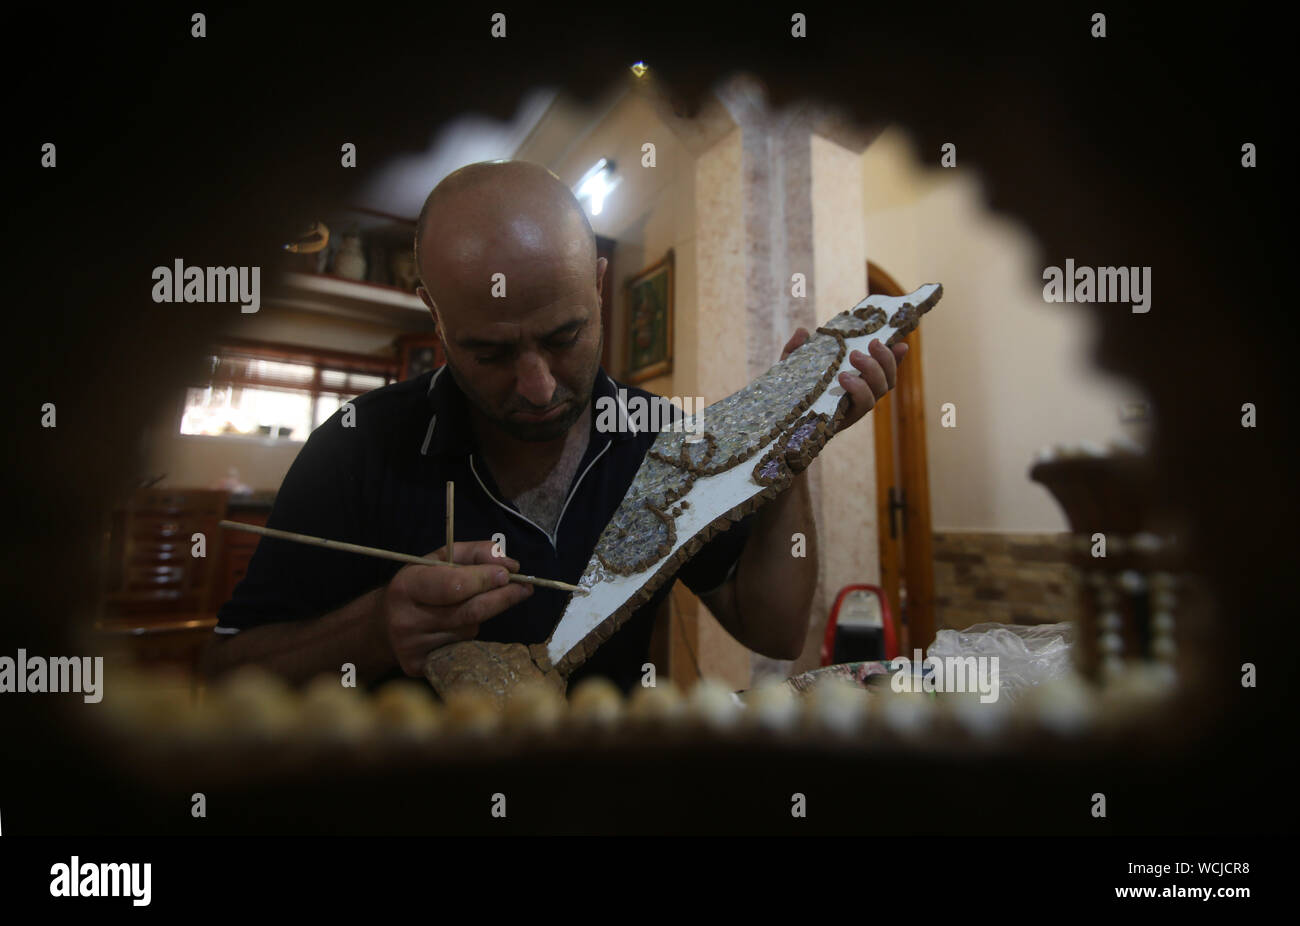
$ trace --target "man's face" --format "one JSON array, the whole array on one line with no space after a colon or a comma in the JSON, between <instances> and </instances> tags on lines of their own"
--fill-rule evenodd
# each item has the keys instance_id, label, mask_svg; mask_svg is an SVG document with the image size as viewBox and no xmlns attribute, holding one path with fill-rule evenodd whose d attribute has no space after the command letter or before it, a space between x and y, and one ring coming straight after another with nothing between
<instances>
[{"instance_id":1,"label":"man's face","mask_svg":"<svg viewBox=\"0 0 1300 926\"><path fill-rule=\"evenodd\" d=\"M607 262L601 258L593 268L586 255L562 254L519 261L489 272L469 275L482 285L468 287L454 284L439 288L440 299L435 310L450 370L461 390L487 421L514 439L533 442L562 439L587 408L599 365L602 339L599 288ZM506 297L493 297L491 281L493 272L505 273Z\"/></svg>"}]
</instances>

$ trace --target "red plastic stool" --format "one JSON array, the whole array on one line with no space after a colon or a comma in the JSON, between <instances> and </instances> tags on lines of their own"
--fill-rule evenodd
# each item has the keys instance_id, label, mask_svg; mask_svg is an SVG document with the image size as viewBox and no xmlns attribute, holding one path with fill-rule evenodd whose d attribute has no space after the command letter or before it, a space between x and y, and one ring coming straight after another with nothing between
<instances>
[{"instance_id":1,"label":"red plastic stool","mask_svg":"<svg viewBox=\"0 0 1300 926\"><path fill-rule=\"evenodd\" d=\"M887 661L898 657L898 644L888 598L879 586L864 584L853 584L844 587L838 594L830 613L821 650L821 666L831 665L840 608L849 594L866 592L876 595L879 601L882 616L885 657Z\"/></svg>"}]
</instances>

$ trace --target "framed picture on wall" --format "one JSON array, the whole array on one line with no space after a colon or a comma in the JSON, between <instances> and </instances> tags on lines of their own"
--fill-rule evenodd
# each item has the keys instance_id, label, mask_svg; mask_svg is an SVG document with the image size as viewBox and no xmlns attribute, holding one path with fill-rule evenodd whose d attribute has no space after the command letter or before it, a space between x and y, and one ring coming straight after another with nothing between
<instances>
[{"instance_id":1,"label":"framed picture on wall","mask_svg":"<svg viewBox=\"0 0 1300 926\"><path fill-rule=\"evenodd\" d=\"M674 252L670 249L664 258L627 281L627 322L625 330L625 382L633 384L672 372L672 357L674 301Z\"/></svg>"}]
</instances>

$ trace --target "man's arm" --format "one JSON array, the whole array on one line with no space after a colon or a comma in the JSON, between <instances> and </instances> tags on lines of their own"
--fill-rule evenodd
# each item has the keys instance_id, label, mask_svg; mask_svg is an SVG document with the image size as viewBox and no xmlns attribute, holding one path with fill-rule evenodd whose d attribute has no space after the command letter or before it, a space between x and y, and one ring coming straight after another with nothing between
<instances>
[{"instance_id":1,"label":"man's arm","mask_svg":"<svg viewBox=\"0 0 1300 926\"><path fill-rule=\"evenodd\" d=\"M810 623L812 601L818 574L816 530L805 474L796 474L789 488L760 509L732 579L716 590L701 597L730 634L751 649L773 658L794 659L801 655ZM849 360L859 373L841 373L838 380L850 398L850 406L838 429L842 431L863 418L879 399L896 385L897 365L908 350L905 342L890 349L877 340L870 342L867 353L853 351ZM784 347L782 361L809 338L808 330L799 328ZM804 534L806 557L793 556L794 535Z\"/></svg>"},{"instance_id":2,"label":"man's arm","mask_svg":"<svg viewBox=\"0 0 1300 926\"><path fill-rule=\"evenodd\" d=\"M795 659L802 653L810 622L812 601L818 574L816 535L805 475L796 475L789 488L756 512L753 530L744 547L732 578L719 588L700 597L725 629L746 647L771 658ZM794 557L792 535L798 531L806 537L806 556Z\"/></svg>"},{"instance_id":3,"label":"man's arm","mask_svg":"<svg viewBox=\"0 0 1300 926\"><path fill-rule=\"evenodd\" d=\"M240 665L254 663L280 675L293 684L301 683L326 670L338 670L345 662L356 665L358 681L367 684L391 671L397 663L386 639L380 617L380 605L385 589L381 587L363 595L333 612L315 619L287 621L254 627L233 635L214 634L200 656L200 672L209 677L218 676Z\"/></svg>"},{"instance_id":4,"label":"man's arm","mask_svg":"<svg viewBox=\"0 0 1300 926\"><path fill-rule=\"evenodd\" d=\"M492 541L456 542L453 559L463 567L406 565L386 584L321 617L260 625L231 636L216 635L203 650L200 663L202 673L212 677L242 664L255 663L299 684L325 671L339 671L344 663L353 663L359 680L369 684L399 666L407 675L420 676L429 651L448 643L475 637L479 624L530 597L534 586L508 582L507 571L518 572L517 560L494 557ZM446 559L446 547L430 554L432 558Z\"/></svg>"}]
</instances>

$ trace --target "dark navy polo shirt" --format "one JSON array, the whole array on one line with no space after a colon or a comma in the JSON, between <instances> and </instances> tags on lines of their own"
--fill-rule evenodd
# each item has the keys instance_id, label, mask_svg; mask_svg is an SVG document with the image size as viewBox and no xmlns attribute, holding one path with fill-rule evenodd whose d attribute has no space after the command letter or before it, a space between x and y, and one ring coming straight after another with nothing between
<instances>
[{"instance_id":1,"label":"dark navy polo shirt","mask_svg":"<svg viewBox=\"0 0 1300 926\"><path fill-rule=\"evenodd\" d=\"M596 399L654 398L650 392L616 383L601 368L593 386L590 443L572 479L554 535L545 532L502 496L477 446L469 424L466 398L445 367L355 398L353 427L344 427L342 408L311 434L285 477L268 520L268 527L423 556L445 546L445 485L455 482L454 532L457 541L486 540L503 533L506 555L520 562L522 573L577 583L602 532L625 495L656 433L627 427L615 433L599 433ZM316 618L388 582L403 564L263 537L230 601L221 608L216 633L231 634L264 624ZM638 682L648 655L654 613L674 583L667 581L571 678L571 683L589 675L605 675L627 692ZM477 640L528 644L544 642L558 622L570 593L538 586L528 599L481 624ZM696 595L711 592L730 579L752 526L752 514L702 547L676 574Z\"/></svg>"}]
</instances>

